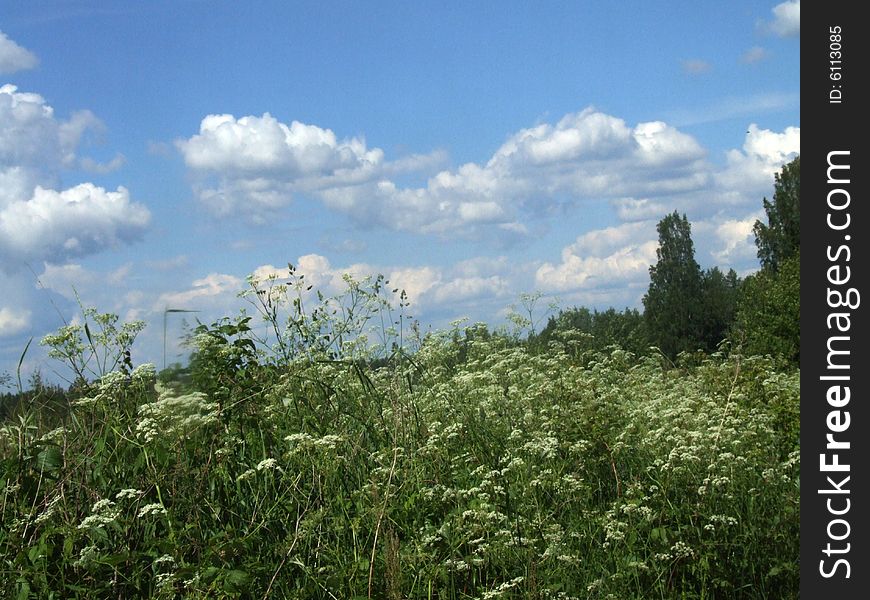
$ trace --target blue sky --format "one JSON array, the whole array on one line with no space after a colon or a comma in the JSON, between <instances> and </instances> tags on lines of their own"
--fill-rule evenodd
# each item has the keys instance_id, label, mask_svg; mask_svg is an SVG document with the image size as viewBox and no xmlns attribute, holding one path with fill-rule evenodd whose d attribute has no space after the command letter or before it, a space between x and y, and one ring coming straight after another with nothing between
<instances>
[{"instance_id":1,"label":"blue sky","mask_svg":"<svg viewBox=\"0 0 870 600\"><path fill-rule=\"evenodd\" d=\"M640 307L656 245L655 223L674 209L689 215L699 263L748 273L757 268L751 224L762 215L761 198L772 194L774 173L800 151L799 1L671 2L289 2L31 0L0 5L0 372L13 372L25 343L77 318L74 289L86 304L150 323L135 348L134 361L162 363L162 314L166 307L200 310L203 321L237 313L244 304L235 297L250 273L268 274L294 263L326 292L337 290L343 273L382 273L409 293L415 317L435 328L461 316L497 324L520 293L539 291L564 306ZM22 371L53 369L34 342ZM171 340L170 360L179 354Z\"/></svg>"}]
</instances>

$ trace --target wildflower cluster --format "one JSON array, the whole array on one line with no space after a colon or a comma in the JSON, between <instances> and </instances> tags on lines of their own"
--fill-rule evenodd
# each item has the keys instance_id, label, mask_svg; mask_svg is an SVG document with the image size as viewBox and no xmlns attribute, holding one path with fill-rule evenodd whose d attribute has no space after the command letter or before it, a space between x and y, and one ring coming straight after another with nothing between
<instances>
[{"instance_id":1,"label":"wildflower cluster","mask_svg":"<svg viewBox=\"0 0 870 600\"><path fill-rule=\"evenodd\" d=\"M177 395L174 390L161 386L158 382L157 389L159 395L156 401L141 405L138 410L139 419L135 426L136 434L147 443L157 439L172 440L189 436L194 432L216 422L218 417L218 403L209 402L205 395L199 392Z\"/></svg>"},{"instance_id":2,"label":"wildflower cluster","mask_svg":"<svg viewBox=\"0 0 870 600\"><path fill-rule=\"evenodd\" d=\"M2 426L0 552L14 578L1 582L14 596L62 597L79 585L95 597L462 598L776 598L796 595L799 521L799 373L779 370L769 358L714 355L674 366L615 347L592 351L582 332L562 332L543 352L475 324L422 337L414 354L370 350L373 338L351 333L349 312L368 322L385 291L357 288L327 311L306 305L313 298L304 287L275 279L248 296L277 324L269 348L258 341L247 316L198 333L194 383L158 384L152 366L106 374L85 390L88 401L74 408L68 421L43 425L25 417ZM293 318L277 321L277 306Z\"/></svg>"}]
</instances>

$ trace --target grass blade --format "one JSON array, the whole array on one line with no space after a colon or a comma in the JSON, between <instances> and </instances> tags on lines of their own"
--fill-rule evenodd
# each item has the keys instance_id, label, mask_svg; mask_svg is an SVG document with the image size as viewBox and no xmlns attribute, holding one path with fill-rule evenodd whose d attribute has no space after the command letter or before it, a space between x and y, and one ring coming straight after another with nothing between
<instances>
[{"instance_id":1,"label":"grass blade","mask_svg":"<svg viewBox=\"0 0 870 600\"><path fill-rule=\"evenodd\" d=\"M26 355L31 344L33 340L32 336L28 341L19 359L16 371L17 377L18 389L19 393L23 393L23 388L21 380L21 369Z\"/></svg>"}]
</instances>

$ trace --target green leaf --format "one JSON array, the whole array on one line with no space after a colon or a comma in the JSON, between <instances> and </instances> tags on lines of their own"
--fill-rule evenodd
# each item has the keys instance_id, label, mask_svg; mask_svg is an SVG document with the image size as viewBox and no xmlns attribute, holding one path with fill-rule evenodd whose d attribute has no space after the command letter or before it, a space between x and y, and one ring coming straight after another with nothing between
<instances>
[{"instance_id":1,"label":"green leaf","mask_svg":"<svg viewBox=\"0 0 870 600\"><path fill-rule=\"evenodd\" d=\"M63 464L63 456L61 450L55 446L47 447L37 454L35 467L39 471L54 471L60 469Z\"/></svg>"},{"instance_id":2,"label":"green leaf","mask_svg":"<svg viewBox=\"0 0 870 600\"><path fill-rule=\"evenodd\" d=\"M223 587L226 591L233 592L241 592L245 591L249 584L251 579L247 572L235 569L234 569L227 572L223 577Z\"/></svg>"},{"instance_id":3,"label":"green leaf","mask_svg":"<svg viewBox=\"0 0 870 600\"><path fill-rule=\"evenodd\" d=\"M20 579L18 581L19 586L18 589L18 594L17 596L18 600L27 600L30 595L30 585L26 580Z\"/></svg>"}]
</instances>

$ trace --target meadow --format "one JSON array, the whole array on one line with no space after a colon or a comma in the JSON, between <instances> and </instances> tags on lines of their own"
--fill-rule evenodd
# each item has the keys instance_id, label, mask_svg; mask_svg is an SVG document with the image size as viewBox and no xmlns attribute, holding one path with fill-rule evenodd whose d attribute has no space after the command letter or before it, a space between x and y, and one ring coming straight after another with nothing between
<instances>
[{"instance_id":1,"label":"meadow","mask_svg":"<svg viewBox=\"0 0 870 600\"><path fill-rule=\"evenodd\" d=\"M0 429L0 589L7 598L155 598L615 599L790 598L798 596L799 486L799 372L772 357L747 355L726 342L714 353L682 353L672 361L656 349L634 354L614 343L602 349L587 333L569 328L555 332L543 348L517 332L458 322L449 330L422 332L409 316L404 295L394 308L384 280L347 281L347 291L331 299L310 291L301 277L251 282L246 295L256 310L195 328L190 334L191 365L158 373L153 364L134 365L128 353L138 327L90 310L89 327L69 325L43 342L80 377L71 392L60 397L38 389L8 411Z\"/></svg>"}]
</instances>

